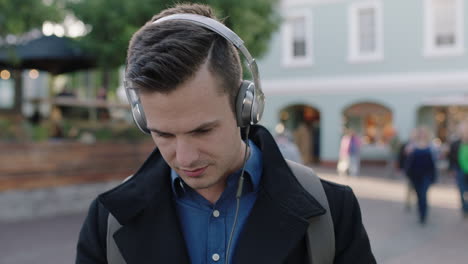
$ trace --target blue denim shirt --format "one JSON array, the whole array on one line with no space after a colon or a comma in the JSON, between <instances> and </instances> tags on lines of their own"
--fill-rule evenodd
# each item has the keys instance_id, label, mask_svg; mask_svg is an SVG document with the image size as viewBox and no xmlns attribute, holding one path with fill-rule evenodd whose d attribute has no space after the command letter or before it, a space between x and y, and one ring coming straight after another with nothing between
<instances>
[{"instance_id":1,"label":"blue denim shirt","mask_svg":"<svg viewBox=\"0 0 468 264\"><path fill-rule=\"evenodd\" d=\"M215 263L224 263L231 230L234 220L236 208L236 194L238 182L241 172L240 170L228 176L227 184L226 188L216 203L212 204L184 183L174 170L171 171L172 183L172 187L175 195L176 207L190 258L192 264ZM232 263L235 250L238 238L245 223L256 200L262 172L262 153L252 141L249 141L251 151L245 167L243 193L240 200L240 206L236 228L233 235L230 253L229 262Z\"/></svg>"}]
</instances>

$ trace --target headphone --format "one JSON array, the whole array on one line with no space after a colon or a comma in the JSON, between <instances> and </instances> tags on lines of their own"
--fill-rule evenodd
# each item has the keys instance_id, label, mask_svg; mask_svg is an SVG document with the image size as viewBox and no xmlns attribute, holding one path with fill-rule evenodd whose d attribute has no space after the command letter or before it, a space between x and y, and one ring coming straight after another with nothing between
<instances>
[{"instance_id":1,"label":"headphone","mask_svg":"<svg viewBox=\"0 0 468 264\"><path fill-rule=\"evenodd\" d=\"M221 23L208 17L194 14L174 14L156 20L151 24L158 24L165 21L186 21L203 27L216 33L224 38L235 46L245 58L252 75L253 81L242 80L240 88L236 97L235 110L237 126L243 128L255 124L259 122L263 114L265 102L265 97L260 85L258 69L255 59L251 55L245 46L243 41L237 34ZM138 128L146 134L150 134L147 124L145 114L138 95L136 91L130 87L128 82L124 81L125 90L131 106L133 118Z\"/></svg>"}]
</instances>

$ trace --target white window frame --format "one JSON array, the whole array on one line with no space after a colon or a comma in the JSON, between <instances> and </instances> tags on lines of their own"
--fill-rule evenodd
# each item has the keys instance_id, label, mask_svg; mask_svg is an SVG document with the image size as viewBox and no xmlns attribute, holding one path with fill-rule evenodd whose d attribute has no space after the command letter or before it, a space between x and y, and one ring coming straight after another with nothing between
<instances>
[{"instance_id":1,"label":"white window frame","mask_svg":"<svg viewBox=\"0 0 468 264\"><path fill-rule=\"evenodd\" d=\"M312 15L310 11L298 11L289 13L284 16L284 21L281 28L282 42L282 60L283 66L288 67L300 67L309 66L313 65L313 38ZM305 56L300 58L294 57L293 54L293 33L292 24L287 21L298 18L303 18L305 23Z\"/></svg>"},{"instance_id":2,"label":"white window frame","mask_svg":"<svg viewBox=\"0 0 468 264\"><path fill-rule=\"evenodd\" d=\"M433 0L424 0L424 46L423 55L427 57L438 57L455 56L462 55L464 52L464 6L463 0L455 0L456 20L455 36L456 42L454 46L450 47L439 47L435 45L434 41L434 34L435 34L433 26L433 14L432 12Z\"/></svg>"},{"instance_id":3,"label":"white window frame","mask_svg":"<svg viewBox=\"0 0 468 264\"><path fill-rule=\"evenodd\" d=\"M382 5L381 1L362 1L350 4L348 10L348 60L350 63L371 62L380 61L384 59L383 50L383 26ZM358 14L361 9L366 9L369 8L375 8L376 36L376 47L374 52L370 53L361 53L359 49L360 44L359 42L360 40L358 34Z\"/></svg>"}]
</instances>

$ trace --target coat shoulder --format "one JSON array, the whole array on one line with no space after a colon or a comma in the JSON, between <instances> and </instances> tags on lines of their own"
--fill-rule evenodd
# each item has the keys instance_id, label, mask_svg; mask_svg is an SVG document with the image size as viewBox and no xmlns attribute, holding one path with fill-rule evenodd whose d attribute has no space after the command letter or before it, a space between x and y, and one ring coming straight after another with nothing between
<instances>
[{"instance_id":1,"label":"coat shoulder","mask_svg":"<svg viewBox=\"0 0 468 264\"><path fill-rule=\"evenodd\" d=\"M354 196L354 194L352 188L346 185L340 184L330 181L322 179L321 180L322 184L326 194L329 201L329 203L335 203L341 201L347 197L348 196Z\"/></svg>"},{"instance_id":2,"label":"coat shoulder","mask_svg":"<svg viewBox=\"0 0 468 264\"><path fill-rule=\"evenodd\" d=\"M77 247L76 263L105 263L106 242L107 230L107 220L109 212L99 201L98 199L94 199L89 208L88 213L80 231Z\"/></svg>"},{"instance_id":3,"label":"coat shoulder","mask_svg":"<svg viewBox=\"0 0 468 264\"><path fill-rule=\"evenodd\" d=\"M336 251L334 263L350 263L349 260L354 259L356 263L377 263L372 252L369 239L367 233L363 224L360 206L358 200L350 186L340 184L321 179L328 200L333 221L335 233L335 245Z\"/></svg>"}]
</instances>

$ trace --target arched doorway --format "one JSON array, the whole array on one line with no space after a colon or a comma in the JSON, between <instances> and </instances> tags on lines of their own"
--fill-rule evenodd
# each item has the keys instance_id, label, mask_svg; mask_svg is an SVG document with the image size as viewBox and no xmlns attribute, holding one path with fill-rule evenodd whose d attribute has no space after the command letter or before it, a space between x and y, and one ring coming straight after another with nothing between
<instances>
[{"instance_id":1,"label":"arched doorway","mask_svg":"<svg viewBox=\"0 0 468 264\"><path fill-rule=\"evenodd\" d=\"M417 112L417 125L421 125L429 127L431 129L436 140L441 143L447 143L455 139L457 135L457 130L458 124L468 116L468 106L460 105L441 105L431 106L427 105L419 108Z\"/></svg>"},{"instance_id":2,"label":"arched doorway","mask_svg":"<svg viewBox=\"0 0 468 264\"><path fill-rule=\"evenodd\" d=\"M362 140L364 144L385 144L389 139L395 133L393 123L392 111L388 108L380 104L371 102L362 102L351 105L343 110L343 127L350 128L352 129L362 136Z\"/></svg>"},{"instance_id":3,"label":"arched doorway","mask_svg":"<svg viewBox=\"0 0 468 264\"><path fill-rule=\"evenodd\" d=\"M321 142L320 133L320 112L318 109L308 105L300 104L288 106L279 111L279 124L276 132L280 132L282 127L289 132L292 138L300 150L302 158L305 164L319 163L320 159L320 140Z\"/></svg>"}]
</instances>

